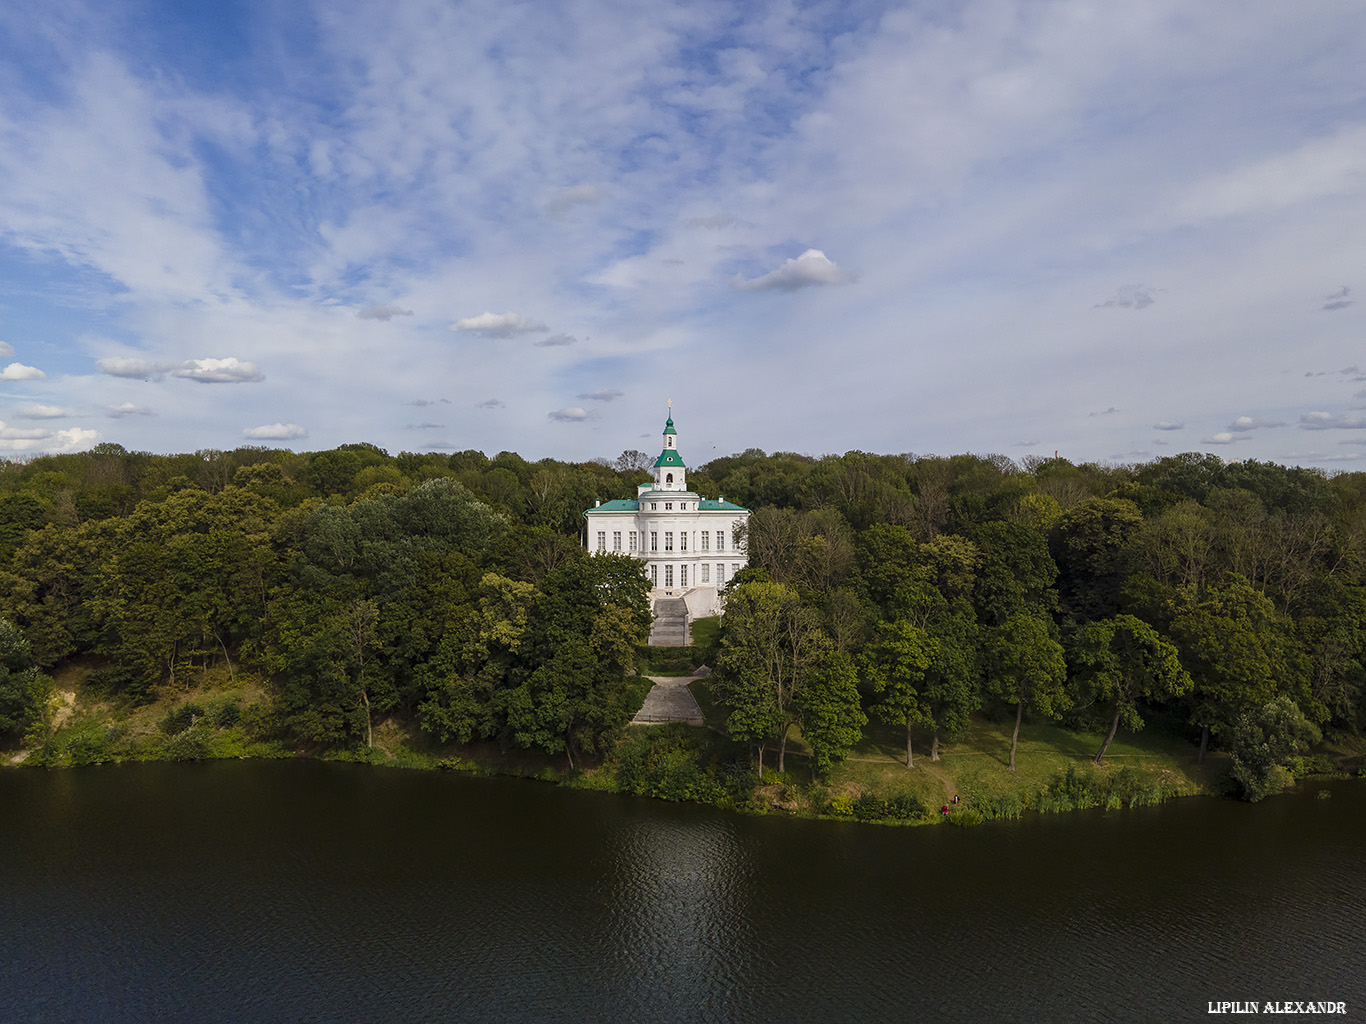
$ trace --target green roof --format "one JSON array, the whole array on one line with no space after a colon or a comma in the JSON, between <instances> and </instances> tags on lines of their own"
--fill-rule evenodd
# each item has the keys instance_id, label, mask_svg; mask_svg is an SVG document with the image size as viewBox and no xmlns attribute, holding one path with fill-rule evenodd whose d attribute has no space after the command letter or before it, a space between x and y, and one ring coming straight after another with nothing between
<instances>
[{"instance_id":1,"label":"green roof","mask_svg":"<svg viewBox=\"0 0 1366 1024\"><path fill-rule=\"evenodd\" d=\"M734 503L723 500L703 499L699 502L698 511L736 511L747 512L749 510Z\"/></svg>"},{"instance_id":2,"label":"green roof","mask_svg":"<svg viewBox=\"0 0 1366 1024\"><path fill-rule=\"evenodd\" d=\"M603 503L599 506L587 509L585 515L601 512L639 511L639 501L635 499L614 499Z\"/></svg>"},{"instance_id":3,"label":"green roof","mask_svg":"<svg viewBox=\"0 0 1366 1024\"><path fill-rule=\"evenodd\" d=\"M666 422L666 425L663 434L676 434L676 432L671 415L670 415Z\"/></svg>"},{"instance_id":4,"label":"green roof","mask_svg":"<svg viewBox=\"0 0 1366 1024\"><path fill-rule=\"evenodd\" d=\"M672 449L664 449L654 464L655 468L662 467L669 467L686 468L685 464L677 451Z\"/></svg>"}]
</instances>

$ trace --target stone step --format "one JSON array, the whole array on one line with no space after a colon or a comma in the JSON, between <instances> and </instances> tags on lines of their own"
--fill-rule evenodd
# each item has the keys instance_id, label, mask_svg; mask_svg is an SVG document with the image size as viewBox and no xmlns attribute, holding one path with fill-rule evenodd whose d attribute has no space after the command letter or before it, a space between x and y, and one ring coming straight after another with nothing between
<instances>
[{"instance_id":1,"label":"stone step","mask_svg":"<svg viewBox=\"0 0 1366 1024\"><path fill-rule=\"evenodd\" d=\"M701 726L705 722L700 708L687 685L692 677L654 677L655 684L649 692L641 709L633 719L632 724L659 724L675 722Z\"/></svg>"}]
</instances>

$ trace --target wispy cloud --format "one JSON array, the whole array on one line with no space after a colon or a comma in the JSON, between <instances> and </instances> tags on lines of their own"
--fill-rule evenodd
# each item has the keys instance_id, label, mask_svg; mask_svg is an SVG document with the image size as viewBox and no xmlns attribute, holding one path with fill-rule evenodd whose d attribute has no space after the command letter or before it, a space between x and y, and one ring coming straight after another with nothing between
<instances>
[{"instance_id":1,"label":"wispy cloud","mask_svg":"<svg viewBox=\"0 0 1366 1024\"><path fill-rule=\"evenodd\" d=\"M1347 308L1353 304L1353 300L1347 297L1352 293L1350 287L1344 286L1336 292L1325 297L1321 310L1327 311L1335 311Z\"/></svg>"},{"instance_id":2,"label":"wispy cloud","mask_svg":"<svg viewBox=\"0 0 1366 1024\"><path fill-rule=\"evenodd\" d=\"M1314 411L1300 416L1300 428L1308 430L1348 429L1366 429L1366 416L1350 416L1330 413L1326 411Z\"/></svg>"},{"instance_id":3,"label":"wispy cloud","mask_svg":"<svg viewBox=\"0 0 1366 1024\"><path fill-rule=\"evenodd\" d=\"M568 407L550 412L547 417L552 420L563 422L580 422L588 419L590 415L586 410L580 407Z\"/></svg>"},{"instance_id":4,"label":"wispy cloud","mask_svg":"<svg viewBox=\"0 0 1366 1024\"><path fill-rule=\"evenodd\" d=\"M363 308L355 314L358 319L383 321L387 322L395 317L413 316L413 311L393 305L380 305Z\"/></svg>"},{"instance_id":5,"label":"wispy cloud","mask_svg":"<svg viewBox=\"0 0 1366 1024\"><path fill-rule=\"evenodd\" d=\"M1094 309L1109 308L1143 309L1154 304L1157 290L1141 284L1121 286L1112 297L1093 306Z\"/></svg>"},{"instance_id":6,"label":"wispy cloud","mask_svg":"<svg viewBox=\"0 0 1366 1024\"><path fill-rule=\"evenodd\" d=\"M597 391L579 394L575 396L582 400L586 400L602 402L610 402L622 396L622 391L615 389L603 389Z\"/></svg>"},{"instance_id":7,"label":"wispy cloud","mask_svg":"<svg viewBox=\"0 0 1366 1024\"><path fill-rule=\"evenodd\" d=\"M602 200L604 192L601 187L591 184L581 184L560 189L546 204L546 212L553 216L561 216L576 206L596 204Z\"/></svg>"},{"instance_id":8,"label":"wispy cloud","mask_svg":"<svg viewBox=\"0 0 1366 1024\"><path fill-rule=\"evenodd\" d=\"M1248 432L1253 430L1274 428L1286 426L1285 421L1256 417L1240 416L1225 429L1230 432Z\"/></svg>"},{"instance_id":9,"label":"wispy cloud","mask_svg":"<svg viewBox=\"0 0 1366 1024\"><path fill-rule=\"evenodd\" d=\"M111 406L106 409L106 415L111 418L122 418L132 416L151 416L155 415L154 411L148 408L140 406L130 402L125 402L115 406Z\"/></svg>"},{"instance_id":10,"label":"wispy cloud","mask_svg":"<svg viewBox=\"0 0 1366 1024\"><path fill-rule=\"evenodd\" d=\"M1202 438L1201 443L1219 445L1229 444L1247 439L1228 431L1216 433L1207 438Z\"/></svg>"},{"instance_id":11,"label":"wispy cloud","mask_svg":"<svg viewBox=\"0 0 1366 1024\"><path fill-rule=\"evenodd\" d=\"M253 363L241 361L234 357L225 358L205 358L191 360L171 372L172 376L193 380L200 383L256 383L264 380L265 376Z\"/></svg>"},{"instance_id":12,"label":"wispy cloud","mask_svg":"<svg viewBox=\"0 0 1366 1024\"><path fill-rule=\"evenodd\" d=\"M1163 420L1153 424L1153 429L1160 431L1173 431L1185 429L1185 425L1183 421Z\"/></svg>"},{"instance_id":13,"label":"wispy cloud","mask_svg":"<svg viewBox=\"0 0 1366 1024\"><path fill-rule=\"evenodd\" d=\"M845 284L851 279L848 273L839 267L820 250L808 249L796 258L787 260L779 267L769 273L753 279L746 279L738 274L732 281L733 288L743 291L794 291L808 287Z\"/></svg>"},{"instance_id":14,"label":"wispy cloud","mask_svg":"<svg viewBox=\"0 0 1366 1024\"><path fill-rule=\"evenodd\" d=\"M68 410L60 406L36 404L22 407L15 413L20 418L37 420L61 418L71 414Z\"/></svg>"},{"instance_id":15,"label":"wispy cloud","mask_svg":"<svg viewBox=\"0 0 1366 1024\"><path fill-rule=\"evenodd\" d=\"M577 340L573 335L562 333L557 333L536 341L532 344L538 347L556 347L567 346L575 344Z\"/></svg>"}]
</instances>

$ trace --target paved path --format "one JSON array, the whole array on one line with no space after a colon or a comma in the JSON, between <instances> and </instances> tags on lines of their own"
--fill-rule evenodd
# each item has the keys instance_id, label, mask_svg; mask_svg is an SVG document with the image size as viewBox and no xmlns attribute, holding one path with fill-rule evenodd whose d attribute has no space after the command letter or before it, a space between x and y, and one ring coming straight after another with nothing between
<instances>
[{"instance_id":1,"label":"paved path","mask_svg":"<svg viewBox=\"0 0 1366 1024\"><path fill-rule=\"evenodd\" d=\"M698 676L681 676L677 677L649 677L654 685L647 695L643 705L630 724L657 724L675 722L700 726L704 724L703 714L687 685Z\"/></svg>"}]
</instances>

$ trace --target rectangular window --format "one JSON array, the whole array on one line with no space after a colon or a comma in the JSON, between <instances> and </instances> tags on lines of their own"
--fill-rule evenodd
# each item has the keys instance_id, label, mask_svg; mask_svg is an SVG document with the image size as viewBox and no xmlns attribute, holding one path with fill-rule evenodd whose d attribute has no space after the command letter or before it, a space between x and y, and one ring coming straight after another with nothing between
<instances>
[{"instance_id":1,"label":"rectangular window","mask_svg":"<svg viewBox=\"0 0 1366 1024\"><path fill-rule=\"evenodd\" d=\"M701 583L706 584L710 582L710 566L707 562L700 565L701 575Z\"/></svg>"},{"instance_id":2,"label":"rectangular window","mask_svg":"<svg viewBox=\"0 0 1366 1024\"><path fill-rule=\"evenodd\" d=\"M701 551L709 551L709 547L710 535L709 531L703 531L701 535Z\"/></svg>"},{"instance_id":3,"label":"rectangular window","mask_svg":"<svg viewBox=\"0 0 1366 1024\"><path fill-rule=\"evenodd\" d=\"M673 565L665 565L665 587L670 589L673 585Z\"/></svg>"},{"instance_id":4,"label":"rectangular window","mask_svg":"<svg viewBox=\"0 0 1366 1024\"><path fill-rule=\"evenodd\" d=\"M650 537L650 551L658 551L658 533L651 530Z\"/></svg>"},{"instance_id":5,"label":"rectangular window","mask_svg":"<svg viewBox=\"0 0 1366 1024\"><path fill-rule=\"evenodd\" d=\"M654 588L658 586L658 566L655 564L650 564L650 574L651 584Z\"/></svg>"},{"instance_id":6,"label":"rectangular window","mask_svg":"<svg viewBox=\"0 0 1366 1024\"><path fill-rule=\"evenodd\" d=\"M606 531L599 531L597 534L597 551L601 553L606 551Z\"/></svg>"},{"instance_id":7,"label":"rectangular window","mask_svg":"<svg viewBox=\"0 0 1366 1024\"><path fill-rule=\"evenodd\" d=\"M665 502L665 511L672 511L673 507L672 502Z\"/></svg>"},{"instance_id":8,"label":"rectangular window","mask_svg":"<svg viewBox=\"0 0 1366 1024\"><path fill-rule=\"evenodd\" d=\"M650 502L650 507L651 511L656 510L656 503L652 502L651 504Z\"/></svg>"},{"instance_id":9,"label":"rectangular window","mask_svg":"<svg viewBox=\"0 0 1366 1024\"><path fill-rule=\"evenodd\" d=\"M688 586L688 566L685 564L680 567L680 584L683 588Z\"/></svg>"},{"instance_id":10,"label":"rectangular window","mask_svg":"<svg viewBox=\"0 0 1366 1024\"><path fill-rule=\"evenodd\" d=\"M622 535L621 531L613 531L613 550L619 553L622 549Z\"/></svg>"},{"instance_id":11,"label":"rectangular window","mask_svg":"<svg viewBox=\"0 0 1366 1024\"><path fill-rule=\"evenodd\" d=\"M716 566L716 581L718 585L725 583L724 564L718 563Z\"/></svg>"},{"instance_id":12,"label":"rectangular window","mask_svg":"<svg viewBox=\"0 0 1366 1024\"><path fill-rule=\"evenodd\" d=\"M636 531L631 531L629 534L629 549L632 553L637 550L637 546L638 536Z\"/></svg>"},{"instance_id":13,"label":"rectangular window","mask_svg":"<svg viewBox=\"0 0 1366 1024\"><path fill-rule=\"evenodd\" d=\"M736 574L740 571L740 564L731 564L731 578L733 579Z\"/></svg>"},{"instance_id":14,"label":"rectangular window","mask_svg":"<svg viewBox=\"0 0 1366 1024\"><path fill-rule=\"evenodd\" d=\"M724 531L717 530L716 533L716 550L720 552L725 550L725 535Z\"/></svg>"},{"instance_id":15,"label":"rectangular window","mask_svg":"<svg viewBox=\"0 0 1366 1024\"><path fill-rule=\"evenodd\" d=\"M674 550L674 533L668 530L665 534L665 545L664 550L667 552Z\"/></svg>"},{"instance_id":16,"label":"rectangular window","mask_svg":"<svg viewBox=\"0 0 1366 1024\"><path fill-rule=\"evenodd\" d=\"M688 536L687 532L682 532L679 534L680 542L680 550L684 551L688 550Z\"/></svg>"}]
</instances>

